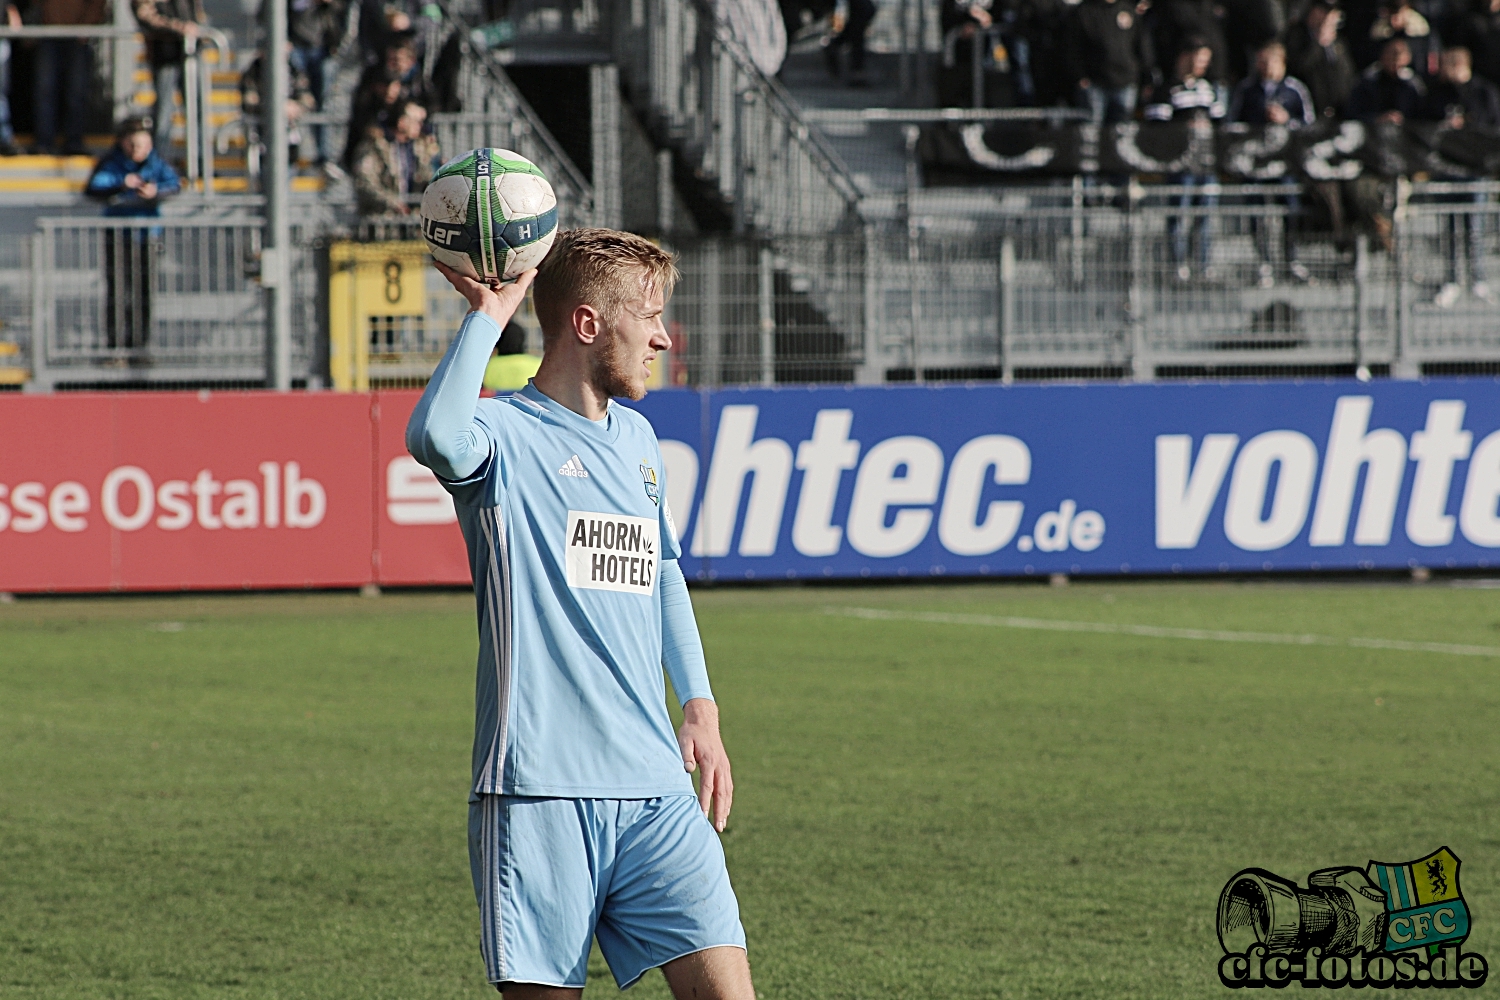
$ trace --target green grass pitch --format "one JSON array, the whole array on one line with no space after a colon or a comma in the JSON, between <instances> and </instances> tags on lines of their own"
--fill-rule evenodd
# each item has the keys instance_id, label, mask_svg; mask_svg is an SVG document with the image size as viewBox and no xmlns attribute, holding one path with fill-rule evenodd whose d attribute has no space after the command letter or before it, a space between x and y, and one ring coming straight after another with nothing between
<instances>
[{"instance_id":1,"label":"green grass pitch","mask_svg":"<svg viewBox=\"0 0 1500 1000\"><path fill-rule=\"evenodd\" d=\"M1446 843L1463 859L1461 883L1476 920L1469 947L1500 960L1500 657L1403 650L1247 643L851 617L828 609L862 608L1500 646L1500 593L1447 586L1107 582L1052 589L1031 584L697 591L695 598L737 779L736 809L724 841L747 928L758 989L765 998L1162 998L1227 996L1215 977L1214 901L1226 877L1256 865L1301 880L1313 867L1415 859ZM474 998L485 996L464 841L475 641L471 597L416 593L371 600L335 595L26 600L0 608L0 998ZM616 992L596 954L589 995ZM658 973L632 991L642 1000L669 995Z\"/></svg>"}]
</instances>

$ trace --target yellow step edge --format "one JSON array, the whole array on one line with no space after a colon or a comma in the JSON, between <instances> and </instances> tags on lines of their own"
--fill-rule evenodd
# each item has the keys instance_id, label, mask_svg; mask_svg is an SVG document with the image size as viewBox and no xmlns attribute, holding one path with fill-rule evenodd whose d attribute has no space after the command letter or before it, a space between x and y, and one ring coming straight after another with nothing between
<instances>
[{"instance_id":1,"label":"yellow step edge","mask_svg":"<svg viewBox=\"0 0 1500 1000\"><path fill-rule=\"evenodd\" d=\"M215 189L217 193L232 194L247 193L250 189L250 178L243 176L215 177ZM295 193L321 193L326 187L323 177L314 176L299 176L291 179L290 189ZM202 191L201 181L191 186L193 190Z\"/></svg>"},{"instance_id":2,"label":"yellow step edge","mask_svg":"<svg viewBox=\"0 0 1500 1000\"><path fill-rule=\"evenodd\" d=\"M31 374L30 370L15 368L0 368L0 384L14 385L23 384L31 380Z\"/></svg>"},{"instance_id":3,"label":"yellow step edge","mask_svg":"<svg viewBox=\"0 0 1500 1000\"><path fill-rule=\"evenodd\" d=\"M211 73L211 79L214 84L230 87L237 87L240 79L240 74L232 71L216 70ZM138 68L133 71L133 82L149 84L154 80L151 71L145 68Z\"/></svg>"},{"instance_id":4,"label":"yellow step edge","mask_svg":"<svg viewBox=\"0 0 1500 1000\"><path fill-rule=\"evenodd\" d=\"M84 189L87 180L62 178L41 178L19 179L0 177L0 193L62 194L80 194ZM215 190L220 193L231 194L248 192L250 188L249 178L244 176L215 177ZM324 178L315 176L291 178L291 191L298 193L321 193L325 188ZM202 191L201 180L195 184L183 186L190 189Z\"/></svg>"},{"instance_id":5,"label":"yellow step edge","mask_svg":"<svg viewBox=\"0 0 1500 1000\"><path fill-rule=\"evenodd\" d=\"M136 65L149 65L149 59L144 47L144 37L138 33L134 36L138 46L136 61ZM204 51L203 58L206 63L220 63L219 49L210 47ZM230 65L234 64L232 52L228 52L224 61Z\"/></svg>"},{"instance_id":6,"label":"yellow step edge","mask_svg":"<svg viewBox=\"0 0 1500 1000\"><path fill-rule=\"evenodd\" d=\"M95 158L87 155L71 156L27 155L0 158L0 171L15 170L78 170L87 171L92 169Z\"/></svg>"},{"instance_id":7,"label":"yellow step edge","mask_svg":"<svg viewBox=\"0 0 1500 1000\"><path fill-rule=\"evenodd\" d=\"M82 193L87 179L51 178L39 178L17 179L0 177L0 193Z\"/></svg>"},{"instance_id":8,"label":"yellow step edge","mask_svg":"<svg viewBox=\"0 0 1500 1000\"><path fill-rule=\"evenodd\" d=\"M238 91L213 91L210 95L210 106L231 106L236 108L240 106L241 99ZM153 90L138 90L133 97L134 102L143 106L154 106L157 97ZM173 106L178 109L182 106L181 98L174 95Z\"/></svg>"}]
</instances>

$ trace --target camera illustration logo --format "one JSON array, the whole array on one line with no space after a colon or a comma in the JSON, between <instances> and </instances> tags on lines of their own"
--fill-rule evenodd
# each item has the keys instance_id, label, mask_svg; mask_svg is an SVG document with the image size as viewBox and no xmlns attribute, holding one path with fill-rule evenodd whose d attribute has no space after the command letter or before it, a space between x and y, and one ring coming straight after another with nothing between
<instances>
[{"instance_id":1,"label":"camera illustration logo","mask_svg":"<svg viewBox=\"0 0 1500 1000\"><path fill-rule=\"evenodd\" d=\"M1247 868L1230 877L1218 898L1217 933L1225 954L1218 964L1219 979L1228 988L1340 987L1477 989L1488 979L1487 960L1480 954L1461 950L1471 928L1471 916L1459 885L1460 859L1446 846L1425 857L1405 863L1369 862L1366 868L1332 867L1311 872L1305 889L1262 868Z\"/></svg>"}]
</instances>

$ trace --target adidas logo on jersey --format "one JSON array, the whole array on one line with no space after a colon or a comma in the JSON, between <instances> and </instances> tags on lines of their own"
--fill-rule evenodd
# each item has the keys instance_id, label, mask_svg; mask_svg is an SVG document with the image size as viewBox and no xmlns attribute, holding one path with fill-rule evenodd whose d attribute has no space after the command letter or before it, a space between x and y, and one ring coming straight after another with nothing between
<instances>
[{"instance_id":1,"label":"adidas logo on jersey","mask_svg":"<svg viewBox=\"0 0 1500 1000\"><path fill-rule=\"evenodd\" d=\"M576 453L561 467L558 470L558 474L566 477L579 478L588 478L589 474L584 468Z\"/></svg>"}]
</instances>

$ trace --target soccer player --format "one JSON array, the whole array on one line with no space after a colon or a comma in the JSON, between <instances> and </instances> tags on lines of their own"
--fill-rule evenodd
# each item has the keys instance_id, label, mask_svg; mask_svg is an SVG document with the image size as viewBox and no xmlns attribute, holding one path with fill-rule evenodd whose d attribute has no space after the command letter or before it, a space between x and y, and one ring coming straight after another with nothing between
<instances>
[{"instance_id":1,"label":"soccer player","mask_svg":"<svg viewBox=\"0 0 1500 1000\"><path fill-rule=\"evenodd\" d=\"M683 572L657 438L644 418L611 398L641 399L655 354L671 347L660 316L677 275L671 254L636 236L599 228L561 233L540 269L496 289L437 265L472 308L430 382L406 429L410 453L435 472L455 499L475 581L480 639L469 841L486 974L509 1000L578 997L594 935L621 988L660 966L676 998L754 1000L742 928L718 837L729 814L734 787ZM510 398L478 399L487 358L534 279L534 305L544 334L544 360L533 381ZM674 736L665 704L664 665L686 720ZM700 774L697 798L687 771Z\"/></svg>"}]
</instances>

